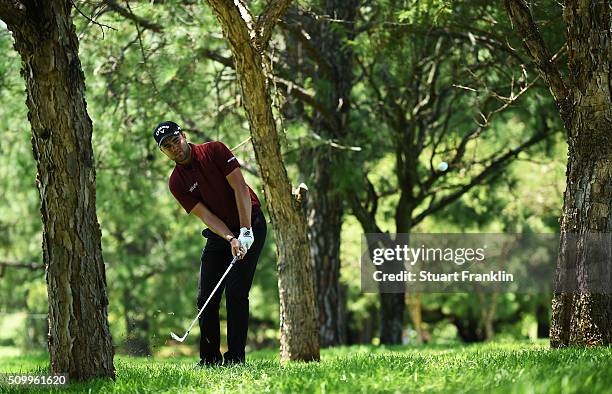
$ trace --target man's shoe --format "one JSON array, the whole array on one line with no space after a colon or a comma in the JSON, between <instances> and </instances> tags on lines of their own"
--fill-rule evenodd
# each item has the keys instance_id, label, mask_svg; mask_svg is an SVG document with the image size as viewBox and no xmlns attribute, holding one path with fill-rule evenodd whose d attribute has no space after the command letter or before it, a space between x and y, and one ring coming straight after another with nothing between
<instances>
[{"instance_id":1,"label":"man's shoe","mask_svg":"<svg viewBox=\"0 0 612 394\"><path fill-rule=\"evenodd\" d=\"M229 351L225 353L224 352L223 357L224 361L223 366L226 366L241 365L245 363L245 357L244 353L243 353L239 355L234 354Z\"/></svg>"},{"instance_id":2,"label":"man's shoe","mask_svg":"<svg viewBox=\"0 0 612 394\"><path fill-rule=\"evenodd\" d=\"M226 358L225 360L224 358L223 366L231 366L242 365L246 362L245 361L244 359L236 359Z\"/></svg>"},{"instance_id":3,"label":"man's shoe","mask_svg":"<svg viewBox=\"0 0 612 394\"><path fill-rule=\"evenodd\" d=\"M200 360L196 365L195 367L198 368L204 368L217 367L222 365L222 364L221 360L211 361Z\"/></svg>"}]
</instances>

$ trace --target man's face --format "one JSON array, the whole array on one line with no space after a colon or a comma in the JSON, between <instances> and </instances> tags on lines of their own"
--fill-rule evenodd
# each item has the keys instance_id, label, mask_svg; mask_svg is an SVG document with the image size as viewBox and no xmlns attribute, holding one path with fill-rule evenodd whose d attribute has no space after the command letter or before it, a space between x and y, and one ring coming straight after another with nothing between
<instances>
[{"instance_id":1,"label":"man's face","mask_svg":"<svg viewBox=\"0 0 612 394\"><path fill-rule=\"evenodd\" d=\"M160 146L160 150L170 159L176 162L182 162L186 161L189 157L189 147L187 141L182 133L178 135L165 138Z\"/></svg>"}]
</instances>

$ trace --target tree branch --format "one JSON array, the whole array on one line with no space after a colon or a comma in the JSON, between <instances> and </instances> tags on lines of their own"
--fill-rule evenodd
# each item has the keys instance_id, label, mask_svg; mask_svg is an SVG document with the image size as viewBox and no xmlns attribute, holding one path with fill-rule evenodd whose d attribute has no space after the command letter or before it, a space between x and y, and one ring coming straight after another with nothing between
<instances>
[{"instance_id":1,"label":"tree branch","mask_svg":"<svg viewBox=\"0 0 612 394\"><path fill-rule=\"evenodd\" d=\"M553 134L554 130L547 129L537 134L517 147L496 158L492 159L492 163L474 177L469 183L462 186L455 192L443 198L436 203L432 203L429 207L415 217L412 224L414 226L420 222L426 217L440 210L456 200L475 186L480 184L490 176L494 174L500 169L509 163L513 157L516 157L519 153L543 140Z\"/></svg>"},{"instance_id":2,"label":"tree branch","mask_svg":"<svg viewBox=\"0 0 612 394\"><path fill-rule=\"evenodd\" d=\"M496 98L504 102L501 106L487 113L486 115L480 112L480 115L483 119L483 123L477 122L478 127L463 136L456 149L454 155L449 161L449 169L452 170L461 162L466 151L467 144L472 140L479 137L489 126L491 118L497 114L503 112L513 104L534 85L539 78L539 75L531 82L522 87L519 92L515 93L511 92L508 98L500 96L493 92L488 98ZM424 181L421 189L419 192L419 202L427 197L426 193L434 182L439 178L450 173L446 172L434 171L433 163L433 159L435 155L439 154L435 146L431 153L430 162L430 168L431 172L428 178ZM448 124L444 124L444 130L448 129Z\"/></svg>"},{"instance_id":3,"label":"tree branch","mask_svg":"<svg viewBox=\"0 0 612 394\"><path fill-rule=\"evenodd\" d=\"M471 26L460 26L468 31L457 31L447 28L437 29L427 33L433 35L445 35L454 38L460 39L474 43L479 42L492 49L498 50L509 55L521 64L525 63L525 59L522 58L518 52L514 50L506 43L502 41L492 33L479 30Z\"/></svg>"},{"instance_id":4,"label":"tree branch","mask_svg":"<svg viewBox=\"0 0 612 394\"><path fill-rule=\"evenodd\" d=\"M99 27L101 31L103 39L104 39L105 34L104 32L104 28L107 28L111 30L118 30L114 28L114 27L100 23L95 20L93 14L91 17L87 15L76 5L74 1L72 1L72 5L77 12L91 23Z\"/></svg>"},{"instance_id":5,"label":"tree branch","mask_svg":"<svg viewBox=\"0 0 612 394\"><path fill-rule=\"evenodd\" d=\"M333 68L329 62L325 59L323 57L320 52L312 43L304 30L296 26L290 22L280 21L279 24L281 28L285 30L295 37L302 45L304 49L308 54L310 59L316 62L317 65L325 75L330 76L332 75Z\"/></svg>"},{"instance_id":6,"label":"tree branch","mask_svg":"<svg viewBox=\"0 0 612 394\"><path fill-rule=\"evenodd\" d=\"M327 126L332 131L336 125L336 119L318 100L304 88L291 81L275 76L273 76L275 84L283 89L289 95L299 100L305 104L310 106L324 117ZM205 58L213 60L219 63L232 68L235 69L235 65L232 59L228 57L225 57L209 49L204 49L197 52L197 53Z\"/></svg>"},{"instance_id":7,"label":"tree branch","mask_svg":"<svg viewBox=\"0 0 612 394\"><path fill-rule=\"evenodd\" d=\"M547 83L554 98L561 109L565 108L565 103L568 97L569 92L558 69L553 60L548 49L545 44L541 35L528 7L523 0L504 0L504 5L516 32L523 41L525 48L534 61L539 71Z\"/></svg>"},{"instance_id":8,"label":"tree branch","mask_svg":"<svg viewBox=\"0 0 612 394\"><path fill-rule=\"evenodd\" d=\"M226 57L219 54L207 48L203 48L196 53L207 59L213 60L225 66L230 68L235 69L235 65L233 59L230 57Z\"/></svg>"},{"instance_id":9,"label":"tree branch","mask_svg":"<svg viewBox=\"0 0 612 394\"><path fill-rule=\"evenodd\" d=\"M272 34L273 29L280 17L284 14L292 0L270 0L266 8L258 18L256 25L256 28L259 34L258 41L259 48L262 52L267 48Z\"/></svg>"},{"instance_id":10,"label":"tree branch","mask_svg":"<svg viewBox=\"0 0 612 394\"><path fill-rule=\"evenodd\" d=\"M328 109L311 94L307 92L304 88L290 81L274 76L274 81L276 85L282 87L286 93L292 96L311 107L320 114L322 115L325 120L326 126L329 130L333 130L337 127L337 122L333 114L328 111Z\"/></svg>"},{"instance_id":11,"label":"tree branch","mask_svg":"<svg viewBox=\"0 0 612 394\"><path fill-rule=\"evenodd\" d=\"M240 52L245 45L257 51L254 44L256 32L253 25L253 16L243 0L235 0L231 1L225 0L206 0L216 17L231 48L233 53Z\"/></svg>"},{"instance_id":12,"label":"tree branch","mask_svg":"<svg viewBox=\"0 0 612 394\"><path fill-rule=\"evenodd\" d=\"M36 270L45 269L45 265L40 263L35 262L25 263L16 262L0 261L0 267L4 268L5 267L11 268L28 269L33 271Z\"/></svg>"},{"instance_id":13,"label":"tree branch","mask_svg":"<svg viewBox=\"0 0 612 394\"><path fill-rule=\"evenodd\" d=\"M104 0L104 4L107 4L108 8L126 18L133 21L136 24L146 29L151 30L158 33L162 31L163 27L155 23L149 21L141 17L136 15L129 9L127 9L118 4L115 0Z\"/></svg>"},{"instance_id":14,"label":"tree branch","mask_svg":"<svg viewBox=\"0 0 612 394\"><path fill-rule=\"evenodd\" d=\"M357 219L360 223L365 233L383 233L382 229L378 225L374 216L361 202L357 194L358 193L350 193L348 197L350 207L353 214Z\"/></svg>"}]
</instances>

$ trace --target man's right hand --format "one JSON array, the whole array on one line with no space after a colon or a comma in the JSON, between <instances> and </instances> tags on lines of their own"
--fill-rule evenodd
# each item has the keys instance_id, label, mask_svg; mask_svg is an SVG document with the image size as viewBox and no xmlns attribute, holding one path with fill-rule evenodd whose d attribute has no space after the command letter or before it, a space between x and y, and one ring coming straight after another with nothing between
<instances>
[{"instance_id":1,"label":"man's right hand","mask_svg":"<svg viewBox=\"0 0 612 394\"><path fill-rule=\"evenodd\" d=\"M241 246L241 245L240 241L236 238L232 238L230 242L232 254L234 256L238 256L239 261L240 260L246 255L246 251Z\"/></svg>"}]
</instances>

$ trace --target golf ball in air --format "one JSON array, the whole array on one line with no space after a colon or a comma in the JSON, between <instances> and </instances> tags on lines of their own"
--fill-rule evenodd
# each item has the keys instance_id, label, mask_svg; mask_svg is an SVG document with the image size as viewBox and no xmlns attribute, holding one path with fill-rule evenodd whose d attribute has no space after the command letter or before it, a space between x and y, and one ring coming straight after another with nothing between
<instances>
[{"instance_id":1,"label":"golf ball in air","mask_svg":"<svg viewBox=\"0 0 612 394\"><path fill-rule=\"evenodd\" d=\"M446 171L448 168L448 163L444 161L443 161L439 163L437 168L438 168L439 171Z\"/></svg>"}]
</instances>

